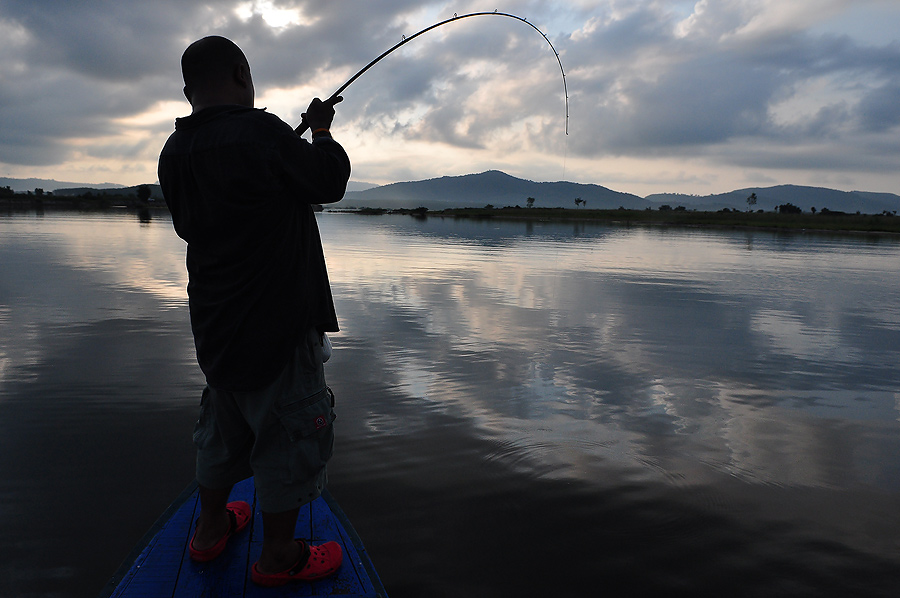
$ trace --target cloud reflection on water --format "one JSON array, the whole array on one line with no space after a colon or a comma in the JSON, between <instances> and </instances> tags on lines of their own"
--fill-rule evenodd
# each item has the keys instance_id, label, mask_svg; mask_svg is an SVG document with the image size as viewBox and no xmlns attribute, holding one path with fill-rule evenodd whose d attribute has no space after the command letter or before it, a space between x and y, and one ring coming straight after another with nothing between
<instances>
[{"instance_id":1,"label":"cloud reflection on water","mask_svg":"<svg viewBox=\"0 0 900 598\"><path fill-rule=\"evenodd\" d=\"M404 583L426 577L428 586L472 594L465 574L499 553L516 565L492 569L494 588L533 590L542 579L534 551L521 549L534 534L579 546L565 578L583 575L585 588L595 589L597 572L631 582L649 566L665 588L710 587L708 579L757 577L772 596L800 587L851 587L877 573L873 586L895 588L900 429L897 242L780 234L615 228L583 224L469 222L323 214L320 221L342 326L327 373L338 397L339 446L333 462L333 488L359 523L381 571ZM49 562L66 564L67 578L47 583L44 593L99 586L191 476L194 453L190 440L202 378L195 363L185 302L184 248L166 220L143 225L128 216L52 215L39 220L17 215L0 221L0 455L0 497L8 516L0 528L0 570L39 576ZM72 520L73 500L85 518Z\"/></svg>"},{"instance_id":2,"label":"cloud reflection on water","mask_svg":"<svg viewBox=\"0 0 900 598\"><path fill-rule=\"evenodd\" d=\"M610 228L580 224L510 224L388 218L380 220L326 214L321 220L331 276L346 337L376 339L380 365L393 373L397 393L427 409L469 418L484 437L495 439L499 458L508 458L519 467L525 458L544 475L592 478L603 463L696 485L717 470L757 483L827 487L860 484L900 488L892 451L898 444L895 364L900 340L895 328L881 326L898 299L898 285L882 275L896 269L897 245L761 234ZM404 416L392 431L386 417L379 420L380 432L402 434L413 424ZM874 339L859 335L865 329L878 330Z\"/></svg>"},{"instance_id":3,"label":"cloud reflection on water","mask_svg":"<svg viewBox=\"0 0 900 598\"><path fill-rule=\"evenodd\" d=\"M149 334L161 331L159 326L184 333L187 304L183 244L173 233L171 223L166 218L142 225L123 214L87 216L61 213L38 217L16 217L3 221L0 255L5 280L0 293L0 385L15 372L16 377L28 376L54 358L54 351L80 336L105 335L112 325L126 331L136 327ZM112 360L101 359L99 355L90 355L94 365L125 362L124 355L111 355ZM113 381L116 377L102 377L93 366L89 371L100 380ZM194 355L186 353L183 360L193 364ZM119 343L120 349L127 348L126 343Z\"/></svg>"}]
</instances>

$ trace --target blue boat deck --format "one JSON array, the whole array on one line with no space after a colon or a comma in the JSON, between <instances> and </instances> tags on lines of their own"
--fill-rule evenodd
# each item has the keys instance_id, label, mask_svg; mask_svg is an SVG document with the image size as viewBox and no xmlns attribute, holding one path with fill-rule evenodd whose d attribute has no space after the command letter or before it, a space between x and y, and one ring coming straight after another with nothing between
<instances>
[{"instance_id":1,"label":"blue boat deck","mask_svg":"<svg viewBox=\"0 0 900 598\"><path fill-rule=\"evenodd\" d=\"M211 563L197 563L191 560L187 548L199 510L199 496L195 485L188 489L160 519L148 533L134 557L111 580L102 596L113 598L250 598L254 597L267 598L310 596L381 597L387 596L362 544L346 517L327 492L323 496L302 508L295 532L296 537L307 539L316 544L331 540L339 542L344 552L343 562L336 576L315 583L295 582L279 588L259 588L250 579L251 566L259 559L262 543L262 520L255 501L255 490L251 478L235 486L230 500L244 500L252 506L254 515L249 527L230 539L224 553Z\"/></svg>"}]
</instances>

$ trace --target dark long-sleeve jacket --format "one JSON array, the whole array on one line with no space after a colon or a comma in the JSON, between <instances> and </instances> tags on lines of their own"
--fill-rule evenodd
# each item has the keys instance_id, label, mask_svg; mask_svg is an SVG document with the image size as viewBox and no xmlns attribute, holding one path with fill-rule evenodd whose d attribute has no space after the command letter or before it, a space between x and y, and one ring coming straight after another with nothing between
<instances>
[{"instance_id":1,"label":"dark long-sleeve jacket","mask_svg":"<svg viewBox=\"0 0 900 598\"><path fill-rule=\"evenodd\" d=\"M188 293L192 326L199 364L211 386L228 390L251 390L265 386L280 373L300 339L314 326L321 332L339 329L312 204L334 203L343 197L350 174L350 161L342 147L329 137L321 137L310 143L298 136L288 124L261 109L218 105L176 120L176 130L168 139L159 158L159 180L178 235L187 242Z\"/></svg>"}]
</instances>

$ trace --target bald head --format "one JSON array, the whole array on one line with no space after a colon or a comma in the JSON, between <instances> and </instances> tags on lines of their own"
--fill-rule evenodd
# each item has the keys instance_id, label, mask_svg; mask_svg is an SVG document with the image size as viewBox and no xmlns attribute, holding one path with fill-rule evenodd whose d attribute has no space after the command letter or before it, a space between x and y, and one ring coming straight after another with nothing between
<instances>
[{"instance_id":1,"label":"bald head","mask_svg":"<svg viewBox=\"0 0 900 598\"><path fill-rule=\"evenodd\" d=\"M229 39L218 36L209 36L192 43L185 51L182 57L181 64L185 86L183 92L195 111L213 105L236 104L253 107L254 91L249 64L242 50Z\"/></svg>"}]
</instances>

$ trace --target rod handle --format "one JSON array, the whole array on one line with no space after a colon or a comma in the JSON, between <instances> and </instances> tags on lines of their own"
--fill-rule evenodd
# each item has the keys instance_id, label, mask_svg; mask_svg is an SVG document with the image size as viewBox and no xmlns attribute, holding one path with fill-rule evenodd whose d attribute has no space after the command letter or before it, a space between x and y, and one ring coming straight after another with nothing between
<instances>
[{"instance_id":1,"label":"rod handle","mask_svg":"<svg viewBox=\"0 0 900 598\"><path fill-rule=\"evenodd\" d=\"M344 97L342 97L336 93L327 99L323 101L323 104L332 108L338 103L342 101ZM310 128L304 116L299 125L295 128L295 132L301 136Z\"/></svg>"}]
</instances>

